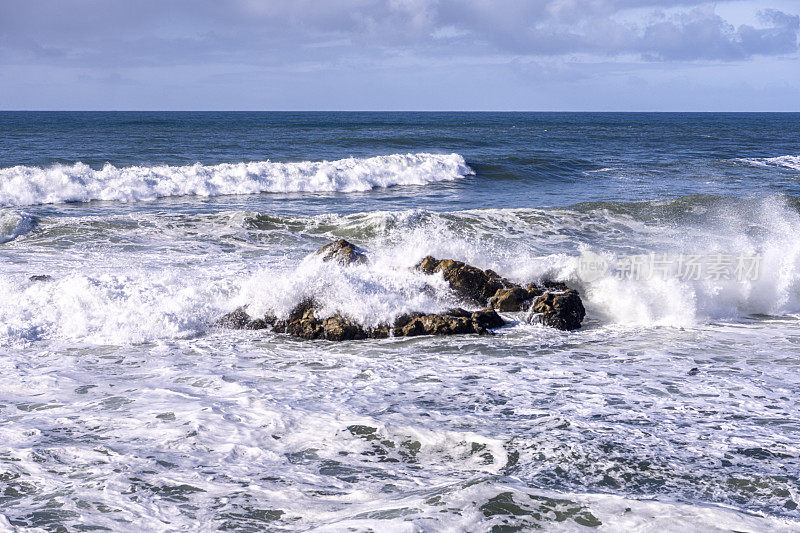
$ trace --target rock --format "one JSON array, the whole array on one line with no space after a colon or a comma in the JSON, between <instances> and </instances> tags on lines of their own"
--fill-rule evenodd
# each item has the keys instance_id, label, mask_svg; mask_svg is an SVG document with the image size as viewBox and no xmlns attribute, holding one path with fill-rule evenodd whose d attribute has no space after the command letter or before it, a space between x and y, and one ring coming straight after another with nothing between
<instances>
[{"instance_id":1,"label":"rock","mask_svg":"<svg viewBox=\"0 0 800 533\"><path fill-rule=\"evenodd\" d=\"M494 310L488 309L472 312L457 308L441 314L433 314L413 313L399 317L395 322L393 332L396 337L428 335L478 334L483 335L488 334L490 329L502 326L505 322Z\"/></svg>"},{"instance_id":2,"label":"rock","mask_svg":"<svg viewBox=\"0 0 800 533\"><path fill-rule=\"evenodd\" d=\"M458 308L439 314L410 313L397 318L392 326L385 324L369 329L341 315L335 315L323 320L317 319L314 314L314 301L306 300L294 309L287 320L276 322L273 331L308 339L324 339L333 341L356 340L371 338L382 339L392 335L400 337L426 335L487 334L490 330L501 326L505 323L494 310L489 309L473 312ZM240 322L246 323L240 316Z\"/></svg>"},{"instance_id":3,"label":"rock","mask_svg":"<svg viewBox=\"0 0 800 533\"><path fill-rule=\"evenodd\" d=\"M315 253L322 256L322 261L335 261L343 265L359 264L363 264L367 262L367 257L365 251L357 246L343 239L324 245Z\"/></svg>"},{"instance_id":4,"label":"rock","mask_svg":"<svg viewBox=\"0 0 800 533\"><path fill-rule=\"evenodd\" d=\"M489 303L491 307L502 312L512 312L521 311L526 308L533 297L528 290L518 287L514 287L509 289L501 289L496 292L494 296L490 299Z\"/></svg>"},{"instance_id":5,"label":"rock","mask_svg":"<svg viewBox=\"0 0 800 533\"><path fill-rule=\"evenodd\" d=\"M271 315L256 319L252 318L243 307L225 315L216 322L218 326L239 329L263 329L273 325L273 332L288 334L305 339L324 339L334 341L427 335L486 334L506 323L495 310L503 312L518 312L533 308L536 320L548 326L564 330L578 329L586 313L578 293L560 282L545 281L541 285L530 284L525 287L512 283L491 270L482 270L462 262L448 259L440 260L427 256L414 267L427 274L441 273L453 291L464 299L483 307L480 311L471 311L460 308L451 309L443 313L429 314L415 312L399 316L392 325L384 324L368 328L341 314L322 319L315 315L315 302L308 298L296 306L285 320L278 321ZM365 263L367 259L364 251L346 240L339 240L323 247L315 253L322 255L322 261L336 261L344 265Z\"/></svg>"},{"instance_id":6,"label":"rock","mask_svg":"<svg viewBox=\"0 0 800 533\"><path fill-rule=\"evenodd\" d=\"M315 318L315 304L313 300L307 299L294 308L287 319L276 322L273 331L280 333L287 333L294 336L306 339L324 339L336 341L364 339L370 337L370 332L366 330L360 325L349 319L340 315L336 315L322 320Z\"/></svg>"},{"instance_id":7,"label":"rock","mask_svg":"<svg viewBox=\"0 0 800 533\"><path fill-rule=\"evenodd\" d=\"M32 275L34 276L30 276L29 280L33 282L43 282L52 281L52 277L49 275Z\"/></svg>"},{"instance_id":8,"label":"rock","mask_svg":"<svg viewBox=\"0 0 800 533\"><path fill-rule=\"evenodd\" d=\"M394 335L398 337L429 335L445 335L474 333L483 334L487 333L486 329L481 327L473 322L470 318L440 314L432 314L414 317L401 327L394 329Z\"/></svg>"},{"instance_id":9,"label":"rock","mask_svg":"<svg viewBox=\"0 0 800 533\"><path fill-rule=\"evenodd\" d=\"M486 308L479 311L471 312L471 319L485 329L493 329L501 327L505 325L505 321L496 313L494 309Z\"/></svg>"},{"instance_id":10,"label":"rock","mask_svg":"<svg viewBox=\"0 0 800 533\"><path fill-rule=\"evenodd\" d=\"M562 282L558 282L549 280L546 280L541 283L545 288L550 290L565 291L570 290L566 284Z\"/></svg>"},{"instance_id":11,"label":"rock","mask_svg":"<svg viewBox=\"0 0 800 533\"><path fill-rule=\"evenodd\" d=\"M323 321L322 325L324 332L324 338L328 340L336 341L365 339L370 335L359 325L346 318L336 315Z\"/></svg>"},{"instance_id":12,"label":"rock","mask_svg":"<svg viewBox=\"0 0 800 533\"><path fill-rule=\"evenodd\" d=\"M370 330L368 330L367 335L369 338L380 339L384 339L389 337L391 333L391 329L388 325L384 324Z\"/></svg>"},{"instance_id":13,"label":"rock","mask_svg":"<svg viewBox=\"0 0 800 533\"><path fill-rule=\"evenodd\" d=\"M414 268L428 274L441 273L448 282L452 290L462 297L471 300L479 305L488 305L492 308L502 312L516 312L538 307L538 320L549 326L564 330L578 329L586 313L577 291L570 289L563 282L545 281L540 285L530 284L525 287L512 283L491 270L482 270L459 261L447 259L440 260L427 255Z\"/></svg>"},{"instance_id":14,"label":"rock","mask_svg":"<svg viewBox=\"0 0 800 533\"><path fill-rule=\"evenodd\" d=\"M443 260L438 260L428 255L414 267L427 274L441 273L450 286L459 296L471 300L479 305L485 305L489 298L493 296L497 291L512 285L492 271L485 271L459 261L447 259Z\"/></svg>"},{"instance_id":15,"label":"rock","mask_svg":"<svg viewBox=\"0 0 800 533\"><path fill-rule=\"evenodd\" d=\"M585 316L585 310L577 291L570 289L565 291L555 292L547 292L536 299L533 306L533 312L536 313L535 319L548 326L563 330L572 330L580 328L581 322Z\"/></svg>"},{"instance_id":16,"label":"rock","mask_svg":"<svg viewBox=\"0 0 800 533\"><path fill-rule=\"evenodd\" d=\"M240 307L218 319L215 323L216 327L221 327L233 329L239 329L254 330L265 329L274 323L276 319L272 316L268 315L263 318L253 319L246 311L244 307Z\"/></svg>"},{"instance_id":17,"label":"rock","mask_svg":"<svg viewBox=\"0 0 800 533\"><path fill-rule=\"evenodd\" d=\"M276 322L272 331L283 333L287 333L291 335L309 340L323 338L324 334L324 329L321 321L317 320L314 314L314 302L308 298L296 306L291 312L286 320Z\"/></svg>"}]
</instances>

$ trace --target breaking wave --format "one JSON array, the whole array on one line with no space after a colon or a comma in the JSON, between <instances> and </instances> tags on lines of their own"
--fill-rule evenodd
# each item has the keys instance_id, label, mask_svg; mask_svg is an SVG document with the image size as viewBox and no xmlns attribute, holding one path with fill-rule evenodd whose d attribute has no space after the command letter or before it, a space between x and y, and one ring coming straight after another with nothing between
<instances>
[{"instance_id":1,"label":"breaking wave","mask_svg":"<svg viewBox=\"0 0 800 533\"><path fill-rule=\"evenodd\" d=\"M435 182L454 180L474 173L460 154L417 153L380 156L368 158L350 158L333 161L307 161L286 163L267 161L207 165L170 166L166 165L118 167L108 164L98 171L83 163L71 165L55 165L47 168L20 166L0 169L0 205L17 206L98 200L130 202L152 200L163 197L192 195L211 196L269 193L320 192L355 192L399 185L424 185Z\"/></svg>"},{"instance_id":2,"label":"breaking wave","mask_svg":"<svg viewBox=\"0 0 800 533\"><path fill-rule=\"evenodd\" d=\"M0 244L8 242L24 234L29 232L35 227L35 219L29 215L22 213L18 213L11 211L0 211Z\"/></svg>"},{"instance_id":3,"label":"breaking wave","mask_svg":"<svg viewBox=\"0 0 800 533\"><path fill-rule=\"evenodd\" d=\"M754 158L740 159L739 161L755 166L760 167L772 168L776 167L781 168L800 171L800 156L792 155L781 156L768 158Z\"/></svg>"},{"instance_id":4,"label":"breaking wave","mask_svg":"<svg viewBox=\"0 0 800 533\"><path fill-rule=\"evenodd\" d=\"M454 298L443 279L413 271L411 267L425 255L462 260L481 268L490 268L520 284L549 278L564 281L580 291L588 312L587 329L604 325L692 327L721 320L745 320L787 317L800 312L800 242L794 229L800 225L800 198L781 196L747 200L705 196L694 196L656 202L600 202L561 209L485 209L439 213L425 210L383 211L305 216L266 214L239 211L186 218L182 214L112 217L101 224L82 218L37 220L35 233L13 244L38 250L43 261L36 265L9 263L0 275L0 344L20 344L53 337L98 343L125 344L203 335L218 316L244 304L254 316L271 310L282 318L304 298L316 299L321 317L339 312L372 326L410 311L437 312L465 303ZM589 252L613 265L633 256L717 254L758 258L757 276L685 278L675 273L645 277L620 277L612 268L588 279L580 270L580 259ZM339 237L352 240L370 251L368 265L347 267L321 262L310 252ZM76 268L73 261L47 261L47 249L81 239L91 244L71 249L88 268ZM52 274L52 280L44 283L28 280L31 274ZM208 242L197 242L197 234L213 236ZM134 251L146 261L132 261L129 254Z\"/></svg>"}]
</instances>

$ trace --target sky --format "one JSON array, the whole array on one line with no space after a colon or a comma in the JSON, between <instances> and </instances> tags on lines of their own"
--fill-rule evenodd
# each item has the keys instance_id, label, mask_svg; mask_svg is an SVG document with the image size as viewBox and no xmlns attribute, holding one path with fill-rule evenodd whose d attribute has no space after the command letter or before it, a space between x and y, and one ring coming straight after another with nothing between
<instances>
[{"instance_id":1,"label":"sky","mask_svg":"<svg viewBox=\"0 0 800 533\"><path fill-rule=\"evenodd\" d=\"M195 110L462 110L597 111L800 111L800 0L432 0L0 0L0 109Z\"/></svg>"}]
</instances>

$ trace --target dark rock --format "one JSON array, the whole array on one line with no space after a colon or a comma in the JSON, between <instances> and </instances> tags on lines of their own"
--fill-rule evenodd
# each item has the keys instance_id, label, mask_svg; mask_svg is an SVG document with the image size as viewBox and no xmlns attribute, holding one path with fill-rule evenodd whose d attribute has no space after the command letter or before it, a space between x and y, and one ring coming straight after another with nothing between
<instances>
[{"instance_id":1,"label":"dark rock","mask_svg":"<svg viewBox=\"0 0 800 533\"><path fill-rule=\"evenodd\" d=\"M544 287L531 283L524 288L528 291L530 298L534 298L543 294L545 291ZM544 282L547 283L552 283L550 282Z\"/></svg>"},{"instance_id":2,"label":"dark rock","mask_svg":"<svg viewBox=\"0 0 800 533\"><path fill-rule=\"evenodd\" d=\"M425 313L415 312L401 315L397 317L393 325L393 329L397 330L402 328L415 319L425 316Z\"/></svg>"},{"instance_id":3,"label":"dark rock","mask_svg":"<svg viewBox=\"0 0 800 533\"><path fill-rule=\"evenodd\" d=\"M586 313L577 292L568 288L565 283L546 280L541 285L533 284L522 287L503 278L492 270L482 270L459 261L447 259L439 260L427 255L414 267L427 274L441 273L455 293L480 305L487 305L502 312L512 312L525 311L538 305L539 320L546 325L566 330L577 329Z\"/></svg>"},{"instance_id":4,"label":"dark rock","mask_svg":"<svg viewBox=\"0 0 800 533\"><path fill-rule=\"evenodd\" d=\"M225 315L215 322L216 327L225 327L223 328L254 330L265 329L275 322L275 318L269 314L263 318L253 319L246 311L244 307L240 307L232 312Z\"/></svg>"},{"instance_id":5,"label":"dark rock","mask_svg":"<svg viewBox=\"0 0 800 533\"><path fill-rule=\"evenodd\" d=\"M359 325L346 318L336 314L335 316L325 319L322 324L325 339L334 341L353 340L358 340L368 338L368 333Z\"/></svg>"},{"instance_id":6,"label":"dark rock","mask_svg":"<svg viewBox=\"0 0 800 533\"><path fill-rule=\"evenodd\" d=\"M502 326L504 322L494 310L489 309L473 312L458 308L439 314L410 313L398 317L392 326L385 324L369 329L339 314L323 320L317 319L314 314L314 302L308 299L297 306L286 320L276 322L273 331L308 339L323 339L335 341L364 339L369 338L386 338L392 335L400 337L426 335L481 334L488 334L490 329Z\"/></svg>"},{"instance_id":7,"label":"dark rock","mask_svg":"<svg viewBox=\"0 0 800 533\"><path fill-rule=\"evenodd\" d=\"M454 308L443 313L429 314L414 312L399 316L392 325L382 324L370 329L339 313L321 320L315 314L315 302L311 299L304 300L293 309L285 320L277 321L273 315L254 319L242 307L222 317L215 323L219 326L240 329L263 329L273 325L273 332L288 334L305 339L324 339L334 341L427 335L486 334L506 323L494 309L504 312L525 311L532 307L538 321L546 325L565 330L579 328L585 312L577 291L568 289L564 283L548 281L523 287L512 283L491 270L482 270L459 261L446 259L440 260L427 256L414 267L427 274L441 273L456 294L481 306L489 306L477 311ZM322 255L324 261L334 260L343 264L358 264L367 261L364 251L346 240L339 240L320 249L317 253Z\"/></svg>"},{"instance_id":8,"label":"dark rock","mask_svg":"<svg viewBox=\"0 0 800 533\"><path fill-rule=\"evenodd\" d=\"M533 311L538 314L535 318L542 323L548 326L563 330L572 330L577 329L581 326L581 322L585 316L585 310L577 291L571 289L566 291L554 292L547 292L536 299L533 306Z\"/></svg>"},{"instance_id":9,"label":"dark rock","mask_svg":"<svg viewBox=\"0 0 800 533\"><path fill-rule=\"evenodd\" d=\"M369 338L380 339L384 339L389 337L391 333L391 330L389 326L385 324L376 327L370 330L368 330L367 335Z\"/></svg>"},{"instance_id":10,"label":"dark rock","mask_svg":"<svg viewBox=\"0 0 800 533\"><path fill-rule=\"evenodd\" d=\"M533 298L529 291L520 287L514 287L509 289L501 289L496 292L494 296L490 299L489 303L491 307L502 312L511 312L522 311L526 307L525 303Z\"/></svg>"},{"instance_id":11,"label":"dark rock","mask_svg":"<svg viewBox=\"0 0 800 533\"><path fill-rule=\"evenodd\" d=\"M34 276L30 276L29 280L33 282L43 282L52 281L53 278L49 275L32 275Z\"/></svg>"},{"instance_id":12,"label":"dark rock","mask_svg":"<svg viewBox=\"0 0 800 533\"><path fill-rule=\"evenodd\" d=\"M435 270L439 263L440 262L431 256L425 256L415 267L416 269L421 271L426 274L433 274Z\"/></svg>"},{"instance_id":13,"label":"dark rock","mask_svg":"<svg viewBox=\"0 0 800 533\"><path fill-rule=\"evenodd\" d=\"M353 244L343 239L340 239L324 246L315 253L321 255L323 261L335 261L343 265L358 264L363 264L367 262L367 257L364 250Z\"/></svg>"},{"instance_id":14,"label":"dark rock","mask_svg":"<svg viewBox=\"0 0 800 533\"><path fill-rule=\"evenodd\" d=\"M688 375L693 376L698 374L699 372L699 368L695 367L688 371Z\"/></svg>"},{"instance_id":15,"label":"dark rock","mask_svg":"<svg viewBox=\"0 0 800 533\"><path fill-rule=\"evenodd\" d=\"M485 271L459 261L447 259L443 260L438 260L428 255L414 267L427 274L441 273L450 286L459 296L471 300L479 305L485 305L488 299L501 289L512 285L492 271Z\"/></svg>"},{"instance_id":16,"label":"dark rock","mask_svg":"<svg viewBox=\"0 0 800 533\"><path fill-rule=\"evenodd\" d=\"M306 339L318 339L324 337L324 329L321 321L317 320L314 314L314 304L312 300L308 299L303 301L299 304L291 311L287 320L277 321L272 331L283 333L287 333L294 336Z\"/></svg>"},{"instance_id":17,"label":"dark rock","mask_svg":"<svg viewBox=\"0 0 800 533\"><path fill-rule=\"evenodd\" d=\"M427 335L481 334L488 334L490 329L501 327L505 322L493 309L485 309L480 311L472 312L457 308L441 314L428 314L416 313L405 315L397 319L393 332L396 337Z\"/></svg>"},{"instance_id":18,"label":"dark rock","mask_svg":"<svg viewBox=\"0 0 800 533\"><path fill-rule=\"evenodd\" d=\"M471 320L486 329L494 329L505 325L505 321L496 313L494 309L486 308L479 311L471 312Z\"/></svg>"},{"instance_id":19,"label":"dark rock","mask_svg":"<svg viewBox=\"0 0 800 533\"><path fill-rule=\"evenodd\" d=\"M570 290L568 286L565 283L548 280L546 280L541 283L545 288L550 290L565 291Z\"/></svg>"},{"instance_id":20,"label":"dark rock","mask_svg":"<svg viewBox=\"0 0 800 533\"><path fill-rule=\"evenodd\" d=\"M455 316L440 314L416 316L401 327L394 329L394 335L400 337L426 335L446 335L476 333L484 335L487 331L467 317Z\"/></svg>"}]
</instances>

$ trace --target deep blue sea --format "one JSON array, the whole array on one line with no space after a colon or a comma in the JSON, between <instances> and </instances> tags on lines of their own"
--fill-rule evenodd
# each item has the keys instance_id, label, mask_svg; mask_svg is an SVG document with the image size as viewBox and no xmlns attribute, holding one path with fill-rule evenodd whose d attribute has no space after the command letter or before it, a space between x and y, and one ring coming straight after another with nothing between
<instances>
[{"instance_id":1,"label":"deep blue sea","mask_svg":"<svg viewBox=\"0 0 800 533\"><path fill-rule=\"evenodd\" d=\"M800 516L800 114L545 113L0 112L0 531L522 531L799 531ZM425 255L462 260L522 283L556 278L579 290L588 314L580 331L564 332L542 326L528 313L505 313L509 325L488 336L423 337L337 342L300 340L267 331L235 331L213 326L218 317L242 305L255 315L272 312L280 318L308 297L325 313L345 315L365 325L383 324L408 311L439 312L461 303L443 280L411 269ZM368 250L369 264L348 267L321 261L311 252L342 237ZM641 260L651 266L635 275L623 266ZM586 274L586 257L606 269Z\"/></svg>"}]
</instances>

